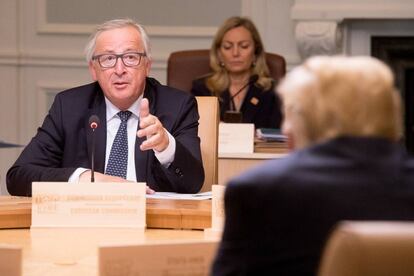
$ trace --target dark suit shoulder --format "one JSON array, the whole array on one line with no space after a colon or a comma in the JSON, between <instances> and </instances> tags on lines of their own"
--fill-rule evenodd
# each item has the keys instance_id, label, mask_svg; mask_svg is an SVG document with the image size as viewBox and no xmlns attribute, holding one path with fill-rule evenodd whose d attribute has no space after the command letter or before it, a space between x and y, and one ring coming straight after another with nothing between
<instances>
[{"instance_id":1,"label":"dark suit shoulder","mask_svg":"<svg viewBox=\"0 0 414 276\"><path fill-rule=\"evenodd\" d=\"M150 78L147 78L147 88L146 86L144 97L148 98L150 103L150 111L160 119L166 129L170 131L173 127L173 125L181 125L183 120L189 115L196 121L198 121L197 103L194 96L191 94L178 89L163 85L154 79Z\"/></svg>"},{"instance_id":2,"label":"dark suit shoulder","mask_svg":"<svg viewBox=\"0 0 414 276\"><path fill-rule=\"evenodd\" d=\"M195 96L210 96L212 95L211 91L207 88L206 83L207 78L211 75L207 75L196 79L192 82L191 94L192 94Z\"/></svg>"},{"instance_id":3,"label":"dark suit shoulder","mask_svg":"<svg viewBox=\"0 0 414 276\"><path fill-rule=\"evenodd\" d=\"M156 79L152 78L147 78L147 84L152 88L145 91L154 91L156 95L149 95L153 92L149 92L144 96L150 97L155 96L157 101L165 101L170 102L172 101L176 103L182 101L186 102L187 101L191 100L195 97L194 96L187 92L183 91L179 89L164 85L157 81Z\"/></svg>"},{"instance_id":4,"label":"dark suit shoulder","mask_svg":"<svg viewBox=\"0 0 414 276\"><path fill-rule=\"evenodd\" d=\"M73 110L78 110L83 107L91 108L94 102L99 98L103 100L103 94L101 88L97 82L93 82L88 84L68 89L58 93L55 98L55 101L60 101L66 105L61 107L74 108Z\"/></svg>"}]
</instances>

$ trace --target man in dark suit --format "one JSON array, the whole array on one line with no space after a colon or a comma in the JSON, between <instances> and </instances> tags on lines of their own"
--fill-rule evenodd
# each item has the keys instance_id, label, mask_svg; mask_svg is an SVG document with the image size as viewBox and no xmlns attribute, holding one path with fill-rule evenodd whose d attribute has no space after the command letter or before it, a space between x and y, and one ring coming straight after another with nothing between
<instances>
[{"instance_id":1,"label":"man in dark suit","mask_svg":"<svg viewBox=\"0 0 414 276\"><path fill-rule=\"evenodd\" d=\"M213 267L213 275L316 275L321 254L326 240L336 223L342 220L414 220L414 161L397 142L401 138L402 126L400 97L394 86L392 72L381 62L371 57L314 57L290 73L278 88L284 105L285 117L283 128L293 152L285 158L273 160L230 181L225 192L225 225L221 243Z\"/></svg>"},{"instance_id":2,"label":"man in dark suit","mask_svg":"<svg viewBox=\"0 0 414 276\"><path fill-rule=\"evenodd\" d=\"M148 77L151 65L151 59L148 36L142 26L129 19L110 20L98 27L85 48L91 74L96 82L68 90L58 94L41 127L7 174L7 185L9 193L13 195L31 196L31 181L91 181L92 128L89 121L92 115L97 115L100 120L96 132L95 181L132 181L147 182L147 194L156 191L172 191L184 193L194 193L200 190L204 179L198 132L198 113L195 98L189 94L162 85L154 79Z\"/></svg>"}]
</instances>

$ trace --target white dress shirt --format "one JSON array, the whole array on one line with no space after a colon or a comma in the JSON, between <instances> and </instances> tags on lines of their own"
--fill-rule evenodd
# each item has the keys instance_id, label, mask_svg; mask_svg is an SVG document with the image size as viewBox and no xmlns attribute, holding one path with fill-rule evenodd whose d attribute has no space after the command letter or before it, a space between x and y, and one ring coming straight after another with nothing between
<instances>
[{"instance_id":1,"label":"white dress shirt","mask_svg":"<svg viewBox=\"0 0 414 276\"><path fill-rule=\"evenodd\" d=\"M140 104L143 96L142 95L127 109L132 113L127 122L128 142L128 155L127 180L133 181L137 181L136 177L135 162L135 144L139 118ZM114 105L105 97L106 106L107 130L107 137L105 161L105 171L109 157L110 151L121 121L117 114L121 110ZM169 139L169 143L166 149L161 152L154 150L155 156L163 166L168 167L173 162L175 155L175 149L176 147L175 138L166 130ZM72 182L78 182L80 174L88 170L85 168L77 168L67 181Z\"/></svg>"}]
</instances>

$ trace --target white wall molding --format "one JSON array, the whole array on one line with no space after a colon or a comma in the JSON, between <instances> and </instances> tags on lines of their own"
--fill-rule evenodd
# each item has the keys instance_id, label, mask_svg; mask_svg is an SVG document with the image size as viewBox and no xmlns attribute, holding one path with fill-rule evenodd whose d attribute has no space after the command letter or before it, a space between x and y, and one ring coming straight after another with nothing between
<instances>
[{"instance_id":1,"label":"white wall molding","mask_svg":"<svg viewBox=\"0 0 414 276\"><path fill-rule=\"evenodd\" d=\"M297 20L332 20L340 22L345 19L413 19L414 15L414 1L408 0L395 0L391 1L387 0L378 0L374 1L368 0L349 0L345 1L339 0L321 0L317 1L309 0L296 0L291 11L291 18Z\"/></svg>"},{"instance_id":2,"label":"white wall molding","mask_svg":"<svg viewBox=\"0 0 414 276\"><path fill-rule=\"evenodd\" d=\"M0 50L0 65L15 65L19 64L19 56L17 52L12 50Z\"/></svg>"},{"instance_id":3,"label":"white wall molding","mask_svg":"<svg viewBox=\"0 0 414 276\"><path fill-rule=\"evenodd\" d=\"M47 9L46 4L46 0L36 0L36 10L37 14L36 19L37 26L36 30L38 34L72 35L88 36L93 31L96 26L95 24L85 24L63 23L53 23L47 22L46 13ZM217 29L215 26L208 27L177 26L153 26L149 25L144 27L151 37L213 37Z\"/></svg>"},{"instance_id":4,"label":"white wall molding","mask_svg":"<svg viewBox=\"0 0 414 276\"><path fill-rule=\"evenodd\" d=\"M346 28L346 20L364 19L365 20L388 20L393 19L401 20L414 18L414 1L408 0L393 0L392 2L387 0L378 0L374 1L368 0L350 0L346 1L338 0L318 0L317 2L309 0L296 0L291 9L291 18L296 21L295 36L299 52L303 59L313 55L330 55L342 52L347 51L346 39L344 40L343 29Z\"/></svg>"},{"instance_id":5,"label":"white wall molding","mask_svg":"<svg viewBox=\"0 0 414 276\"><path fill-rule=\"evenodd\" d=\"M334 21L301 21L296 24L295 33L296 38L299 52L302 58L305 59L310 56L317 55L333 55L341 52L342 48L342 30L340 26Z\"/></svg>"}]
</instances>

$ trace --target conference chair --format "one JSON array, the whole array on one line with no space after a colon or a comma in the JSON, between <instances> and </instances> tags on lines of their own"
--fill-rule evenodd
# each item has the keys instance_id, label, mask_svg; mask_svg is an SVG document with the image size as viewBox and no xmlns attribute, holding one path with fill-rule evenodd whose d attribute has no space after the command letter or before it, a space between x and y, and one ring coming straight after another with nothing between
<instances>
[{"instance_id":1,"label":"conference chair","mask_svg":"<svg viewBox=\"0 0 414 276\"><path fill-rule=\"evenodd\" d=\"M200 116L198 134L201 141L201 151L205 175L205 180L200 192L211 191L211 186L218 183L218 135L219 113L219 105L217 97L209 96L204 97L196 97L199 115Z\"/></svg>"},{"instance_id":2,"label":"conference chair","mask_svg":"<svg viewBox=\"0 0 414 276\"><path fill-rule=\"evenodd\" d=\"M348 221L340 224L333 233L330 238L324 251L318 276L389 276L393 275L404 276L414 276L414 223L406 222L352 222Z\"/></svg>"},{"instance_id":3,"label":"conference chair","mask_svg":"<svg viewBox=\"0 0 414 276\"><path fill-rule=\"evenodd\" d=\"M187 92L190 92L192 85L192 81L197 78L212 72L209 63L209 50L205 49L201 50L188 50L172 52L168 58L167 69L167 85L180 89ZM266 53L266 61L270 71L270 76L276 80L280 80L285 75L286 69L286 64L285 60L282 56L272 53Z\"/></svg>"}]
</instances>

